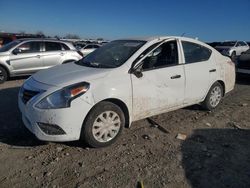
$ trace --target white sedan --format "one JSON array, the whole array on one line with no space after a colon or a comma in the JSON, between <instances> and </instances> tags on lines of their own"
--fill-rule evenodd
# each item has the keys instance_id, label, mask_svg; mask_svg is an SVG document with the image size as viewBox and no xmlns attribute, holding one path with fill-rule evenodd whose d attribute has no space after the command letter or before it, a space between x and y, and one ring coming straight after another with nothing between
<instances>
[{"instance_id":1,"label":"white sedan","mask_svg":"<svg viewBox=\"0 0 250 188\"><path fill-rule=\"evenodd\" d=\"M125 126L129 127L131 122L195 104L201 104L206 110L212 110L218 106L224 95L233 89L235 84L235 66L229 58L222 55L214 49L206 44L193 39L181 37L153 37L151 38L126 39L113 41L96 50L80 61L58 66L38 72L25 81L19 92L19 106L25 126L41 140L50 141L71 141L80 139L93 147L102 147L113 143L118 137Z\"/></svg>"},{"instance_id":2,"label":"white sedan","mask_svg":"<svg viewBox=\"0 0 250 188\"><path fill-rule=\"evenodd\" d=\"M96 44L88 44L86 45L80 49L80 50L84 57L94 51L100 47L100 45Z\"/></svg>"}]
</instances>

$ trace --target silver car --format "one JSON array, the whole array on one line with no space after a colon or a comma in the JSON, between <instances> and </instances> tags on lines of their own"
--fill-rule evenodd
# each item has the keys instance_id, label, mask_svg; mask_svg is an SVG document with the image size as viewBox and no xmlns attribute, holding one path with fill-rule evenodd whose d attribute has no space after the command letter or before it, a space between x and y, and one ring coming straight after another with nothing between
<instances>
[{"instance_id":1,"label":"silver car","mask_svg":"<svg viewBox=\"0 0 250 188\"><path fill-rule=\"evenodd\" d=\"M21 40L16 40L0 48L0 83L5 82L9 77L25 75L29 75L40 70L48 68L57 65L67 63L78 60L82 58L82 54L76 50L74 46L71 43L63 41L51 39L19 39Z\"/></svg>"}]
</instances>

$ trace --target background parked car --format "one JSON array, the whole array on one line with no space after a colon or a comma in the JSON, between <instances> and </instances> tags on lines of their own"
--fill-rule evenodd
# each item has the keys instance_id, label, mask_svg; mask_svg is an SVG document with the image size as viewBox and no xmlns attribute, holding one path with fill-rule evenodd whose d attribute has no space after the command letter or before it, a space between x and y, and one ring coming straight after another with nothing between
<instances>
[{"instance_id":1,"label":"background parked car","mask_svg":"<svg viewBox=\"0 0 250 188\"><path fill-rule=\"evenodd\" d=\"M226 41L221 43L214 47L218 50L218 51L224 55L232 57L230 58L234 60L235 60L236 56L240 56L241 54L249 49L249 47L247 43L243 41Z\"/></svg>"},{"instance_id":2,"label":"background parked car","mask_svg":"<svg viewBox=\"0 0 250 188\"><path fill-rule=\"evenodd\" d=\"M237 64L237 73L243 74L247 74L250 75L250 49L248 50L241 55L238 59Z\"/></svg>"},{"instance_id":3,"label":"background parked car","mask_svg":"<svg viewBox=\"0 0 250 188\"><path fill-rule=\"evenodd\" d=\"M94 51L100 47L100 45L96 44L87 44L87 45L80 49L80 50L83 55L84 56L85 56Z\"/></svg>"},{"instance_id":4,"label":"background parked car","mask_svg":"<svg viewBox=\"0 0 250 188\"><path fill-rule=\"evenodd\" d=\"M23 75L29 75L39 70L48 68L53 66L78 60L82 58L79 52L77 52L75 48L71 43L57 40L43 39L19 39L21 40L16 40L0 48L0 84L7 80L8 77Z\"/></svg>"},{"instance_id":5,"label":"background parked car","mask_svg":"<svg viewBox=\"0 0 250 188\"><path fill-rule=\"evenodd\" d=\"M42 38L46 37L44 35L34 34L30 34L14 33L0 33L0 41L2 41L2 45L5 45L17 39L32 38Z\"/></svg>"}]
</instances>

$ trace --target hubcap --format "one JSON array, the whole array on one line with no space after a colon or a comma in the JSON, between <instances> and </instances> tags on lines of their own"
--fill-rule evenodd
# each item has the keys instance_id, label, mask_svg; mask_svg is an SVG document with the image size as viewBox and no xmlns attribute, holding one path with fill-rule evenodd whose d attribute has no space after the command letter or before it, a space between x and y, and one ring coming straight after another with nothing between
<instances>
[{"instance_id":1,"label":"hubcap","mask_svg":"<svg viewBox=\"0 0 250 188\"><path fill-rule=\"evenodd\" d=\"M100 142L107 142L115 138L119 131L121 126L121 120L119 116L116 112L112 111L105 111L98 116L94 122L92 129L92 132L95 139Z\"/></svg>"},{"instance_id":2,"label":"hubcap","mask_svg":"<svg viewBox=\"0 0 250 188\"><path fill-rule=\"evenodd\" d=\"M219 103L222 97L222 92L220 87L218 86L217 86L213 88L211 92L210 100L210 104L213 108L217 106Z\"/></svg>"}]
</instances>

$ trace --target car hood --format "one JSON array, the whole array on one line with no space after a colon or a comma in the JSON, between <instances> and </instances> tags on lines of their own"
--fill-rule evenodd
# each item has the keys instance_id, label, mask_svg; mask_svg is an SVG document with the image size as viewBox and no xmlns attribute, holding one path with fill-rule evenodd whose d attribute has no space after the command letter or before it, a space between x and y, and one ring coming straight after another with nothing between
<instances>
[{"instance_id":1,"label":"car hood","mask_svg":"<svg viewBox=\"0 0 250 188\"><path fill-rule=\"evenodd\" d=\"M73 84L85 81L89 82L89 81L100 78L105 77L111 70L112 69L95 68L78 65L74 63L70 63L66 64L60 65L44 70L40 71L33 75L32 78L39 82L49 85L62 87Z\"/></svg>"}]
</instances>

